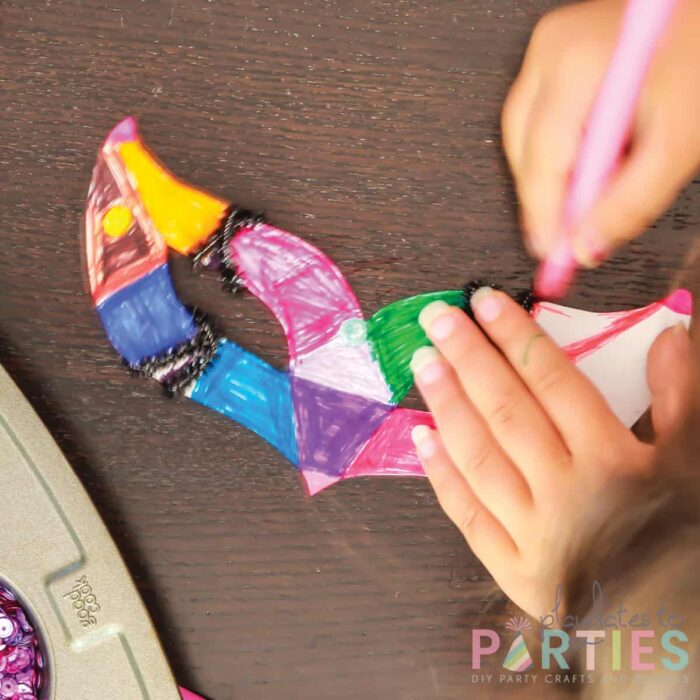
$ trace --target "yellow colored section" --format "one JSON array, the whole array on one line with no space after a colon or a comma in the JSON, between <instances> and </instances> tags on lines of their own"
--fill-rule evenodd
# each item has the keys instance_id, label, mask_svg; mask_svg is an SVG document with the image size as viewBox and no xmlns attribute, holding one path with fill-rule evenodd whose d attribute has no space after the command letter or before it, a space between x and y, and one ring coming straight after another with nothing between
<instances>
[{"instance_id":1,"label":"yellow colored section","mask_svg":"<svg viewBox=\"0 0 700 700\"><path fill-rule=\"evenodd\" d=\"M104 215L102 221L102 226L105 233L112 238L118 238L124 235L129 229L133 221L133 216L129 208L123 205L113 205Z\"/></svg>"},{"instance_id":2,"label":"yellow colored section","mask_svg":"<svg viewBox=\"0 0 700 700\"><path fill-rule=\"evenodd\" d=\"M141 143L134 141L122 143L119 148L120 154L148 215L168 246L183 254L187 254L198 248L219 225L227 209L227 203L181 182L160 164Z\"/></svg>"}]
</instances>

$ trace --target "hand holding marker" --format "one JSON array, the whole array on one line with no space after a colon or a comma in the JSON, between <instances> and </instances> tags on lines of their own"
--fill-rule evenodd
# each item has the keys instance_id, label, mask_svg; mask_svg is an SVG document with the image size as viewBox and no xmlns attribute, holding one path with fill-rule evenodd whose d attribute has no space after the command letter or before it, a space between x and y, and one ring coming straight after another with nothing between
<instances>
[{"instance_id":1,"label":"hand holding marker","mask_svg":"<svg viewBox=\"0 0 700 700\"><path fill-rule=\"evenodd\" d=\"M535 291L540 297L559 298L565 294L574 276L576 264L571 243L571 234L574 228L590 210L608 182L626 145L635 109L653 53L672 13L677 0L628 0L618 43L589 118L583 140L571 178L562 216L562 225L559 241L538 270L535 282Z\"/></svg>"}]
</instances>

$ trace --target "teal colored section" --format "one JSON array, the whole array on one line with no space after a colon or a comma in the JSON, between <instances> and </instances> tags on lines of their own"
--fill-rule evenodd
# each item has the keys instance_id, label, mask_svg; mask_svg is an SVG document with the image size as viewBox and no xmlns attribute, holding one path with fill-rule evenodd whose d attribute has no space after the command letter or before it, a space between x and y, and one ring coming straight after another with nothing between
<instances>
[{"instance_id":1,"label":"teal colored section","mask_svg":"<svg viewBox=\"0 0 700 700\"><path fill-rule=\"evenodd\" d=\"M413 386L413 378L410 368L411 357L418 348L431 344L418 322L418 316L423 308L434 301L441 300L451 305L464 308L464 296L462 290L427 293L399 300L380 309L367 322L367 336L387 382L392 391L392 403L399 403Z\"/></svg>"},{"instance_id":2,"label":"teal colored section","mask_svg":"<svg viewBox=\"0 0 700 700\"><path fill-rule=\"evenodd\" d=\"M297 450L290 378L286 372L280 372L255 355L228 340L221 340L211 364L196 383L191 395L192 399L221 413L250 429L269 442L294 464L297 465Z\"/></svg>"}]
</instances>

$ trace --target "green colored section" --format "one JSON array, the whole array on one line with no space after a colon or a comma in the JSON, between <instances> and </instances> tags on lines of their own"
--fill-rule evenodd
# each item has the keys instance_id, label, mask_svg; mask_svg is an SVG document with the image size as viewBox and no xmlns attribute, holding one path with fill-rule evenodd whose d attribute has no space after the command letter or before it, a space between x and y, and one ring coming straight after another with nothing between
<instances>
[{"instance_id":1,"label":"green colored section","mask_svg":"<svg viewBox=\"0 0 700 700\"><path fill-rule=\"evenodd\" d=\"M464 309L464 298L461 290L427 293L399 300L380 309L367 322L367 336L373 348L375 356L393 393L392 401L397 404L404 398L413 384L413 378L410 368L411 357L417 349L431 344L418 322L418 316L423 308L432 302L439 300Z\"/></svg>"}]
</instances>

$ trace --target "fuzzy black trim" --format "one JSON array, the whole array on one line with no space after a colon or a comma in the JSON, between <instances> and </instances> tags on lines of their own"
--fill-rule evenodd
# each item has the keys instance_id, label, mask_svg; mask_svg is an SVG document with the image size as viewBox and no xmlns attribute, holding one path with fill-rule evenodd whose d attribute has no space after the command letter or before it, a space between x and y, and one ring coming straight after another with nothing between
<instances>
[{"instance_id":1,"label":"fuzzy black trim","mask_svg":"<svg viewBox=\"0 0 700 700\"><path fill-rule=\"evenodd\" d=\"M471 304L471 299L473 295L479 288L488 287L500 291L505 291L501 285L481 280L475 280L466 284L463 288L464 310L471 319L475 320ZM535 304L538 300L534 293L530 288L519 292L512 298L530 314Z\"/></svg>"},{"instance_id":2,"label":"fuzzy black trim","mask_svg":"<svg viewBox=\"0 0 700 700\"><path fill-rule=\"evenodd\" d=\"M535 294L533 289L526 289L517 293L514 298L528 313L531 313L535 304L540 300Z\"/></svg>"},{"instance_id":3,"label":"fuzzy black trim","mask_svg":"<svg viewBox=\"0 0 700 700\"><path fill-rule=\"evenodd\" d=\"M230 242L239 230L251 227L266 221L263 215L249 210L232 207L227 213L222 225L212 234L198 251L192 257L192 265L195 273L204 267L219 270L222 288L234 294L242 290L245 286L239 273L230 257Z\"/></svg>"},{"instance_id":4,"label":"fuzzy black trim","mask_svg":"<svg viewBox=\"0 0 700 700\"><path fill-rule=\"evenodd\" d=\"M197 333L189 340L168 351L165 355L149 357L137 364L127 366L131 373L137 376L149 378L157 378L161 383L167 395L173 397L182 392L196 381L203 373L210 363L217 349L220 337L203 313L194 310L194 321L198 327Z\"/></svg>"}]
</instances>

